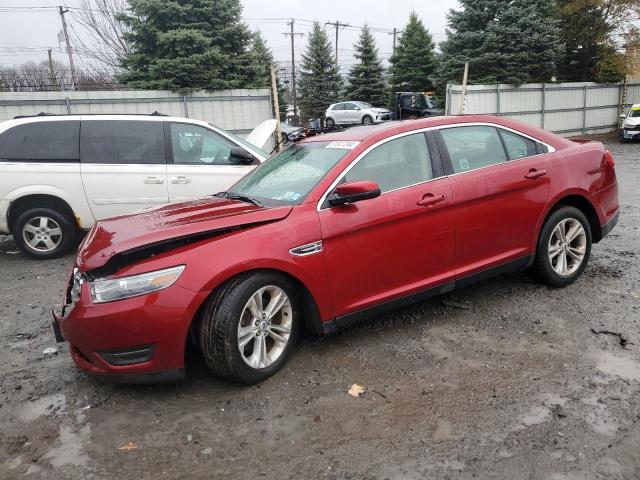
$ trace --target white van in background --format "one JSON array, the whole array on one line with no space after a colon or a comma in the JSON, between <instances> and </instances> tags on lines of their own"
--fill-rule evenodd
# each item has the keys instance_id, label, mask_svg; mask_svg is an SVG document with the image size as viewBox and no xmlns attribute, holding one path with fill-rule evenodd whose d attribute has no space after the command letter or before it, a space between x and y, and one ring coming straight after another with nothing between
<instances>
[{"instance_id":1,"label":"white van in background","mask_svg":"<svg viewBox=\"0 0 640 480\"><path fill-rule=\"evenodd\" d=\"M96 220L213 194L225 190L268 157L267 153L230 133L198 120L157 115L48 115L18 118L0 123L0 233L12 233L17 245L26 253L37 258L53 258L66 252L73 246L79 230L89 229Z\"/></svg>"}]
</instances>

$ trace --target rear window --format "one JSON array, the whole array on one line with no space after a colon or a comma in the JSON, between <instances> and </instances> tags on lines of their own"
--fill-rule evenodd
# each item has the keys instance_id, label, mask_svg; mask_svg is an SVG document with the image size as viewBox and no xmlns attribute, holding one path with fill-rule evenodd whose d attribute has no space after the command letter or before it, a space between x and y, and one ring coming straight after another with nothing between
<instances>
[{"instance_id":1,"label":"rear window","mask_svg":"<svg viewBox=\"0 0 640 480\"><path fill-rule=\"evenodd\" d=\"M166 163L164 144L163 122L155 121L88 120L82 122L81 137L81 155L83 163L118 164L162 164Z\"/></svg>"},{"instance_id":2,"label":"rear window","mask_svg":"<svg viewBox=\"0 0 640 480\"><path fill-rule=\"evenodd\" d=\"M55 162L78 161L79 157L79 136L80 122L71 120L65 121L41 121L15 126L0 135L0 159L18 161L44 161Z\"/></svg>"}]
</instances>

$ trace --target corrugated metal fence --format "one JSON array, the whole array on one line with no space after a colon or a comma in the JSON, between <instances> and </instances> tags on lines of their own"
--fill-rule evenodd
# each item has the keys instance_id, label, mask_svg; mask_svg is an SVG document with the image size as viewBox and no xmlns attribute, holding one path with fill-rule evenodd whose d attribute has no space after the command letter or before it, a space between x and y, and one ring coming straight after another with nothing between
<instances>
[{"instance_id":1,"label":"corrugated metal fence","mask_svg":"<svg viewBox=\"0 0 640 480\"><path fill-rule=\"evenodd\" d=\"M622 98L623 84L599 84L587 82L582 83L524 84L518 87L503 84L491 85L467 85L464 109L464 114L490 114L511 117L564 135L598 133L614 130L618 124L619 108ZM458 114L462 95L462 86L448 84L446 95L446 114ZM627 84L626 107L634 103L640 103L640 81L632 81Z\"/></svg>"},{"instance_id":2,"label":"corrugated metal fence","mask_svg":"<svg viewBox=\"0 0 640 480\"><path fill-rule=\"evenodd\" d=\"M166 91L139 90L100 91L42 92L0 92L0 121L7 120L19 115L31 115L43 112L58 114L147 114L157 111L171 116L186 117L206 121L237 134L244 136L262 121L273 118L270 89L238 89L213 92L197 92L190 95L182 95Z\"/></svg>"}]
</instances>

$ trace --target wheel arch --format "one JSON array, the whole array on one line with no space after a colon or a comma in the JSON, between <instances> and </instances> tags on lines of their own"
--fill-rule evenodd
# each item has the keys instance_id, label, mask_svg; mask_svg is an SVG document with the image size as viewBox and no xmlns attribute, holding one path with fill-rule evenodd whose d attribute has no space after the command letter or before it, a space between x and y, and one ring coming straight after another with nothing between
<instances>
[{"instance_id":1,"label":"wheel arch","mask_svg":"<svg viewBox=\"0 0 640 480\"><path fill-rule=\"evenodd\" d=\"M588 197L580 192L569 192L551 202L549 207L542 216L536 230L536 234L534 238L537 246L538 237L543 226L547 219L554 211L563 206L571 206L578 209L586 216L590 226L593 244L599 242L602 238L602 229L597 211L595 207Z\"/></svg>"},{"instance_id":2,"label":"wheel arch","mask_svg":"<svg viewBox=\"0 0 640 480\"><path fill-rule=\"evenodd\" d=\"M310 332L319 336L323 335L321 316L317 303L310 290L304 282L291 273L279 268L254 268L241 271L236 273L214 288L205 299L199 307L191 321L188 331L187 340L198 345L198 335L199 325L201 321L208 302L212 295L231 281L240 276L253 273L266 272L270 272L277 273L285 277L293 283L300 298L303 311L303 319L302 326Z\"/></svg>"},{"instance_id":3,"label":"wheel arch","mask_svg":"<svg viewBox=\"0 0 640 480\"><path fill-rule=\"evenodd\" d=\"M12 200L9 206L7 214L7 226L11 231L15 221L21 213L30 208L50 208L55 209L68 216L76 227L79 228L78 220L70 204L64 199L58 196L49 194L27 194Z\"/></svg>"}]
</instances>

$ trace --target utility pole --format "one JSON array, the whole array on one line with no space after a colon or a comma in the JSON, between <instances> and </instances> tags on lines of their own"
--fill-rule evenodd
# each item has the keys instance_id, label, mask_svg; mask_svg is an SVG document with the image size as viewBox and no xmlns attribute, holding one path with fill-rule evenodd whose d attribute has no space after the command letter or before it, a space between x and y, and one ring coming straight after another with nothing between
<instances>
[{"instance_id":1,"label":"utility pole","mask_svg":"<svg viewBox=\"0 0 640 480\"><path fill-rule=\"evenodd\" d=\"M68 9L63 9L63 7L59 5L59 15L60 13L64 33L67 51L69 59L70 70L73 90L76 90L76 84L75 69L74 67L72 51L67 29L67 26L64 14L68 12Z\"/></svg>"},{"instance_id":2,"label":"utility pole","mask_svg":"<svg viewBox=\"0 0 640 480\"><path fill-rule=\"evenodd\" d=\"M350 25L348 24L337 21L333 23L331 22L327 22L324 24L334 26L336 31L335 32L335 60L336 68L339 68L338 44L339 38L339 31L340 27L345 27Z\"/></svg>"},{"instance_id":3,"label":"utility pole","mask_svg":"<svg viewBox=\"0 0 640 480\"><path fill-rule=\"evenodd\" d=\"M398 32L396 27L394 27L392 33L388 33L391 35L393 35L393 45L392 56L395 56L396 46L397 34Z\"/></svg>"},{"instance_id":4,"label":"utility pole","mask_svg":"<svg viewBox=\"0 0 640 480\"><path fill-rule=\"evenodd\" d=\"M298 116L297 109L296 77L295 66L295 39L294 41L296 35L303 36L303 33L298 33L294 32L294 24L295 20L291 17L291 21L286 24L290 26L290 32L282 33L286 36L290 36L291 40L291 52L292 74L292 79L291 94L293 106L294 121L297 121Z\"/></svg>"},{"instance_id":5,"label":"utility pole","mask_svg":"<svg viewBox=\"0 0 640 480\"><path fill-rule=\"evenodd\" d=\"M470 62L466 61L464 67L463 79L461 93L461 97L459 106L458 115L464 115L464 110L466 98L466 91L468 76L469 63Z\"/></svg>"},{"instance_id":6,"label":"utility pole","mask_svg":"<svg viewBox=\"0 0 640 480\"><path fill-rule=\"evenodd\" d=\"M55 84L55 77L53 63L52 54L52 50L50 47L48 50L48 63L49 67L50 83L52 91Z\"/></svg>"},{"instance_id":7,"label":"utility pole","mask_svg":"<svg viewBox=\"0 0 640 480\"><path fill-rule=\"evenodd\" d=\"M273 100L274 112L276 123L277 121L276 128L277 135L276 142L276 151L279 152L281 151L282 138L281 121L280 117L279 100L278 96L276 75L275 71L275 67L273 64L271 67L271 80Z\"/></svg>"}]
</instances>

